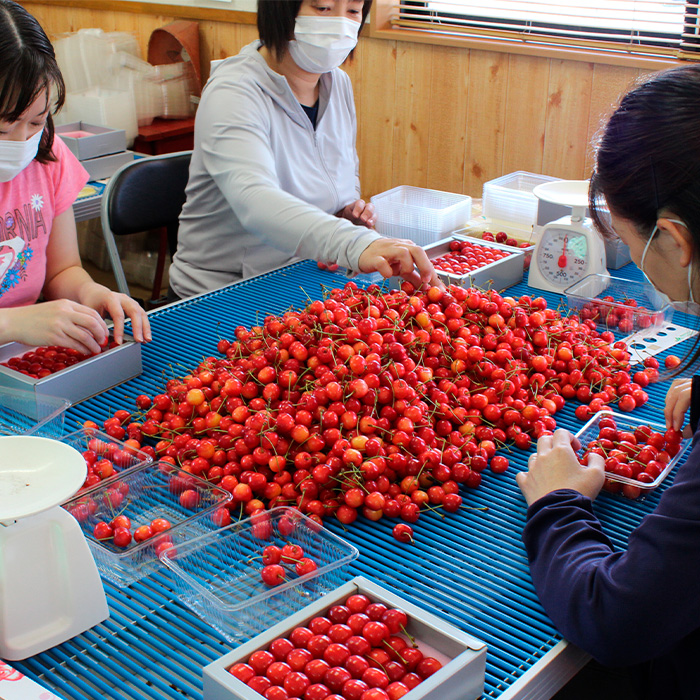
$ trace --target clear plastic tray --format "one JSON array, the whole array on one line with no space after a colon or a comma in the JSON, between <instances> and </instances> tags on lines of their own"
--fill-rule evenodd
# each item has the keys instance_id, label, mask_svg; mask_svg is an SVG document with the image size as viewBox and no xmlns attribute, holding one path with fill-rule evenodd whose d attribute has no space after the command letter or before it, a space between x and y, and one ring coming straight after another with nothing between
<instances>
[{"instance_id":1,"label":"clear plastic tray","mask_svg":"<svg viewBox=\"0 0 700 700\"><path fill-rule=\"evenodd\" d=\"M123 588L155 570L160 564L156 549L169 540L174 546L179 546L196 537L217 528L211 516L213 512L230 501L231 495L227 491L166 462L156 462L133 467L127 472L121 473L78 495L63 504L64 508L79 521L102 576ZM97 541L92 531L98 521L110 521L118 515L124 515L130 518L132 524L131 533L140 525L148 525L154 518L166 518L173 526L158 536L139 543L133 541L125 548L120 548L109 541ZM187 490L195 491L194 506L190 508L181 504L180 497Z\"/></svg>"},{"instance_id":2,"label":"clear plastic tray","mask_svg":"<svg viewBox=\"0 0 700 700\"><path fill-rule=\"evenodd\" d=\"M184 544L164 551L162 561L174 574L174 588L181 601L231 641L251 637L277 623L340 585L349 577L346 572L347 566L360 554L356 548L294 509L280 506ZM265 546L272 544L282 545L287 543L298 544L318 566L316 571L300 576L294 575L283 584L269 589L262 581L260 557ZM284 525L291 522L291 532Z\"/></svg>"},{"instance_id":3,"label":"clear plastic tray","mask_svg":"<svg viewBox=\"0 0 700 700\"><path fill-rule=\"evenodd\" d=\"M56 439L61 437L64 427L65 410L71 406L69 401L58 397L39 395L33 392L15 389L0 387L0 436L7 435L34 435Z\"/></svg>"},{"instance_id":4,"label":"clear plastic tray","mask_svg":"<svg viewBox=\"0 0 700 700\"><path fill-rule=\"evenodd\" d=\"M105 433L93 428L84 428L68 434L61 438L61 441L67 443L83 454L89 450L95 452L98 460L105 459L109 460L114 470L115 474L102 479L102 481L117 475L123 476L126 471L134 467L152 462L152 458L146 453L128 446L124 442L114 439ZM84 486L81 492L88 489Z\"/></svg>"},{"instance_id":5,"label":"clear plastic tray","mask_svg":"<svg viewBox=\"0 0 700 700\"><path fill-rule=\"evenodd\" d=\"M464 226L471 216L471 196L403 185L371 197L377 213L377 231L385 236L407 238L422 246L433 243L453 231Z\"/></svg>"},{"instance_id":6,"label":"clear plastic tray","mask_svg":"<svg viewBox=\"0 0 700 700\"><path fill-rule=\"evenodd\" d=\"M621 495L633 500L642 500L656 489L660 485L683 456L690 445L691 441L686 439L681 442L680 451L672 457L658 477L649 483L607 472L604 488L608 492ZM599 411L575 434L582 446L579 454L583 454L587 446L598 438L600 429L599 425L601 420L606 417L613 417L619 430L632 432L640 426L648 426L656 432L665 433L667 427L663 425L611 411Z\"/></svg>"},{"instance_id":7,"label":"clear plastic tray","mask_svg":"<svg viewBox=\"0 0 700 700\"><path fill-rule=\"evenodd\" d=\"M531 226L537 222L538 199L532 192L537 185L560 179L555 177L523 171L516 171L484 183L482 196L483 200L483 215L499 221Z\"/></svg>"},{"instance_id":8,"label":"clear plastic tray","mask_svg":"<svg viewBox=\"0 0 700 700\"><path fill-rule=\"evenodd\" d=\"M627 335L638 331L661 326L664 321L670 322L673 316L673 308L662 299L650 284L642 282L636 282L603 274L595 274L587 276L565 290L569 308L577 312L582 320L592 319L600 326ZM625 302L634 301L637 306L630 306Z\"/></svg>"}]
</instances>

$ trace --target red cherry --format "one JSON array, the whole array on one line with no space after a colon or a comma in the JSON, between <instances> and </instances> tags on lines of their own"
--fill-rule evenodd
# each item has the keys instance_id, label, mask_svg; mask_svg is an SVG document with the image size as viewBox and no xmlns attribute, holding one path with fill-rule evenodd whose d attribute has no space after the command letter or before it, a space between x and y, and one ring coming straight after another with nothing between
<instances>
[{"instance_id":1,"label":"red cherry","mask_svg":"<svg viewBox=\"0 0 700 700\"><path fill-rule=\"evenodd\" d=\"M286 573L283 567L277 564L265 566L261 571L261 577L263 581L267 586L272 587L279 585L285 581Z\"/></svg>"}]
</instances>

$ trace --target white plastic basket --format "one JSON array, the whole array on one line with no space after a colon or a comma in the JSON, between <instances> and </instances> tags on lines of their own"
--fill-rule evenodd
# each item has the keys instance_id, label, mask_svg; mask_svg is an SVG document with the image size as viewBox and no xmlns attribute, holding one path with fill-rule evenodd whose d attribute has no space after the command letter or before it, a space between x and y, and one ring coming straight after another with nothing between
<instances>
[{"instance_id":1,"label":"white plastic basket","mask_svg":"<svg viewBox=\"0 0 700 700\"><path fill-rule=\"evenodd\" d=\"M422 246L429 245L457 229L462 228L471 217L471 197L465 195L402 185L370 198L377 212L377 231L383 235L390 237L407 238Z\"/></svg>"},{"instance_id":2,"label":"white plastic basket","mask_svg":"<svg viewBox=\"0 0 700 700\"><path fill-rule=\"evenodd\" d=\"M531 226L537 222L538 199L533 193L533 189L540 184L557 180L560 178L522 171L515 171L485 183L483 187L483 215L493 220Z\"/></svg>"}]
</instances>

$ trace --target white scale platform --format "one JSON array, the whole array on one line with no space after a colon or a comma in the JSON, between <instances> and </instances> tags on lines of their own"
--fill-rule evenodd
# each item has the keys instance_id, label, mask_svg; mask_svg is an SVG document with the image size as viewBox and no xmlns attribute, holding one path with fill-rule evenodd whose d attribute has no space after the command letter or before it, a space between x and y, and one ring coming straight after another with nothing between
<instances>
[{"instance_id":1,"label":"white scale platform","mask_svg":"<svg viewBox=\"0 0 700 700\"><path fill-rule=\"evenodd\" d=\"M78 522L59 505L78 491L85 479L87 467L82 455L69 445L51 439L29 436L0 437L0 657L9 660L25 659L65 641L106 619L109 614L102 582Z\"/></svg>"}]
</instances>

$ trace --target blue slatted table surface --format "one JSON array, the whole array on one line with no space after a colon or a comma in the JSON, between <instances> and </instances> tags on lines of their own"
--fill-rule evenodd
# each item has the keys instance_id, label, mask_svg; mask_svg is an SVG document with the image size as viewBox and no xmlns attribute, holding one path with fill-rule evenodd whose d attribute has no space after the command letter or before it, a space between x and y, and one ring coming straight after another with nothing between
<instances>
[{"instance_id":1,"label":"blue slatted table surface","mask_svg":"<svg viewBox=\"0 0 700 700\"><path fill-rule=\"evenodd\" d=\"M485 472L479 489L463 491L465 507L444 519L434 512L424 514L415 526L416 544L410 547L398 545L390 534L394 521L369 522L361 518L347 530L336 521L328 520L328 527L357 546L361 553L350 573L367 575L488 644L485 696L492 699L501 696L561 641L535 597L520 536L525 520L525 502L515 482L515 473L526 468L528 453L515 449L508 453L511 466L503 476ZM111 618L61 646L13 665L67 699L105 698L109 700L163 698L201 700L202 694L201 668L229 650L230 644L170 595L169 573L162 571L122 590L106 583ZM183 374L206 355L215 354L218 338L233 338L235 326L258 324L267 314L277 314L321 296L324 287L343 285L342 277L318 270L315 263L302 262L245 282L151 313L154 341L143 348L144 371L141 376L69 410L65 430L75 429L84 419L103 420L119 407L133 410L138 393L158 393L169 377ZM671 478L642 504L602 494L595 508L615 546L624 547L631 530L652 510ZM661 423L667 382L647 387L651 401L632 415ZM573 415L578 402L570 402L556 416L558 425L576 432L582 425ZM642 274L631 264L612 274L639 281ZM511 295L534 294L523 282L510 290ZM563 301L559 295L543 293L550 306L556 307ZM694 328L691 318L677 313L673 321ZM669 351L682 357L692 340Z\"/></svg>"}]
</instances>

